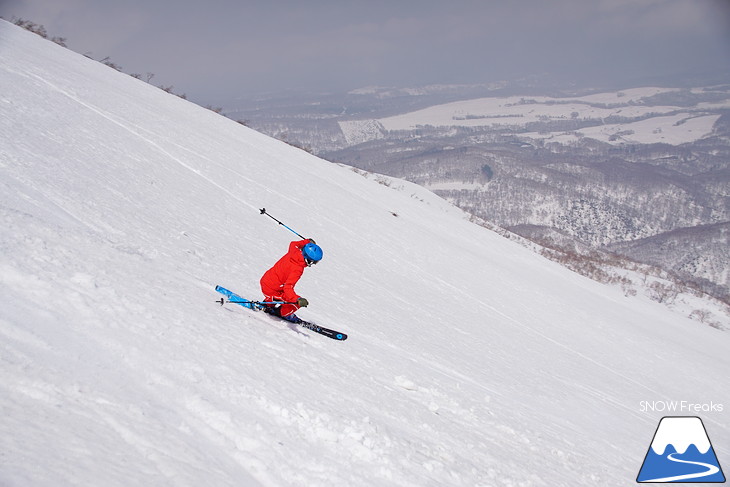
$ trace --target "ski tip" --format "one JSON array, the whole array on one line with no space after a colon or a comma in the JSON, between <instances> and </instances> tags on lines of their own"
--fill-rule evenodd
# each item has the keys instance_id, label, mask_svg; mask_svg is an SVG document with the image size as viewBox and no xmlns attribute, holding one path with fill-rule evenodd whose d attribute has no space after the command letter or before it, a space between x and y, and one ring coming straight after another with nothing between
<instances>
[{"instance_id":1,"label":"ski tip","mask_svg":"<svg viewBox=\"0 0 730 487\"><path fill-rule=\"evenodd\" d=\"M347 339L348 338L347 334L339 332L332 330L328 330L329 332L325 335L335 340L339 341L343 341Z\"/></svg>"}]
</instances>

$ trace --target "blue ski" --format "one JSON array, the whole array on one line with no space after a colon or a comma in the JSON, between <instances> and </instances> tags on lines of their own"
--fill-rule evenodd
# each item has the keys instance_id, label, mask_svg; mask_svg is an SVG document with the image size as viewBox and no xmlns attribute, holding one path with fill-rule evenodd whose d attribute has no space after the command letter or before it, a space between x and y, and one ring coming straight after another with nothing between
<instances>
[{"instance_id":1,"label":"blue ski","mask_svg":"<svg viewBox=\"0 0 730 487\"><path fill-rule=\"evenodd\" d=\"M217 285L215 290L228 298L228 303L233 303L238 304L249 309L256 310L260 310L264 308L264 305L250 300L245 299L238 295L222 287ZM222 297L221 300L216 302L222 303L221 305L225 303L224 299Z\"/></svg>"},{"instance_id":2,"label":"blue ski","mask_svg":"<svg viewBox=\"0 0 730 487\"><path fill-rule=\"evenodd\" d=\"M236 304L255 311L261 310L265 310L270 303L248 300L220 286L216 286L215 290L228 298L228 300L221 298L218 302L222 305L227 303ZM314 323L299 319L296 321L292 321L281 318L280 319L299 325L314 332L342 342L347 339L347 335L343 333L320 326Z\"/></svg>"}]
</instances>

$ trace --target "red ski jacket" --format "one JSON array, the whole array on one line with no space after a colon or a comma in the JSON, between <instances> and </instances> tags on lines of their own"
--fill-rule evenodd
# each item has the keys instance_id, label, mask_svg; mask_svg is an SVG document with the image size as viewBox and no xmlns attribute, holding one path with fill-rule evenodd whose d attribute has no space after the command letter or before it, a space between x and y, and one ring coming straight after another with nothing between
<instances>
[{"instance_id":1,"label":"red ski jacket","mask_svg":"<svg viewBox=\"0 0 730 487\"><path fill-rule=\"evenodd\" d=\"M302 252L303 247L311 241L307 239L300 241L294 241L290 243L288 252L280 259L276 262L272 268L265 272L260 281L262 292L268 296L280 296L284 301L291 302L295 302L301 297L294 292L294 287L302 275L306 264Z\"/></svg>"}]
</instances>

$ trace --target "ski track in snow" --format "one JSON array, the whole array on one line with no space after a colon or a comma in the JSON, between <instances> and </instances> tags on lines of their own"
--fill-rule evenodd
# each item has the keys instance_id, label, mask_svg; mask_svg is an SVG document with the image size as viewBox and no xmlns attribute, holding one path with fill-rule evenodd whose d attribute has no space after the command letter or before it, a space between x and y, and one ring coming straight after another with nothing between
<instances>
[{"instance_id":1,"label":"ski track in snow","mask_svg":"<svg viewBox=\"0 0 730 487\"><path fill-rule=\"evenodd\" d=\"M657 416L639 412L639 401L683 397L730 402L722 383L728 363L726 335L672 314L655 303L627 300L610 288L585 280L466 220L463 213L422 189L402 181L388 187L254 132L0 21L0 222L0 479L1 485L349 485L419 486L466 485L620 485L633 480ZM293 235L258 214L258 207L272 207L297 229L325 247L324 263L306 272L297 289L313 303L301 316L350 335L342 344L238 306L216 305L215 283L247 297L258 295L258 276L284 252ZM723 416L706 418L720 456L730 437Z\"/></svg>"}]
</instances>

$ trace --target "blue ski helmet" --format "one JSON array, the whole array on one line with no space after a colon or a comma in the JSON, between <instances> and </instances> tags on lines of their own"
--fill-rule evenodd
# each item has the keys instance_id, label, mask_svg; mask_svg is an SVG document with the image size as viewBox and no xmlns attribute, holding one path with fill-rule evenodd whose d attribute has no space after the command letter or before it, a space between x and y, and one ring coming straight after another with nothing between
<instances>
[{"instance_id":1,"label":"blue ski helmet","mask_svg":"<svg viewBox=\"0 0 730 487\"><path fill-rule=\"evenodd\" d=\"M307 265L311 265L315 264L322 259L323 255L323 251L319 246L315 244L310 242L303 247L302 252L304 258Z\"/></svg>"}]
</instances>

